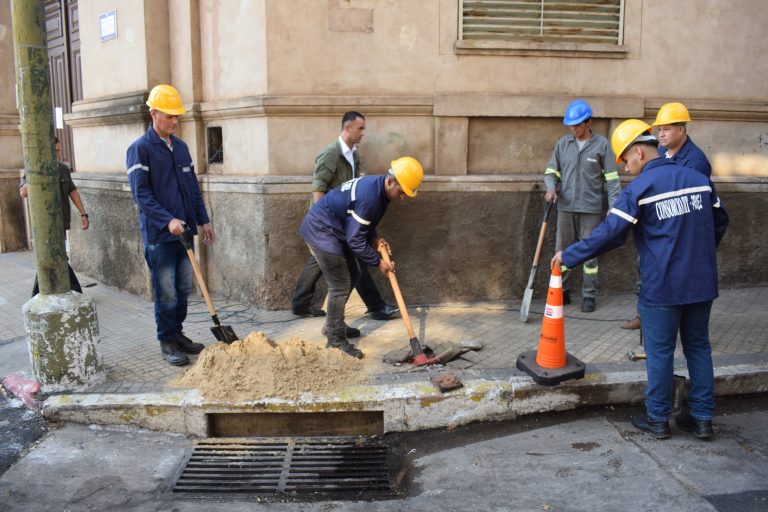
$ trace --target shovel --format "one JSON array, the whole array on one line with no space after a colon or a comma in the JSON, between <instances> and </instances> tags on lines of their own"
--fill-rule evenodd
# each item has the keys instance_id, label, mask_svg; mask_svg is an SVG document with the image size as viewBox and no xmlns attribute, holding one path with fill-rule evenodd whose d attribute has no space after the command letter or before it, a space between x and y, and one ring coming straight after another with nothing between
<instances>
[{"instance_id":1,"label":"shovel","mask_svg":"<svg viewBox=\"0 0 768 512\"><path fill-rule=\"evenodd\" d=\"M533 285L544 239L546 231L547 221L555 201L548 203L545 212L541 227L532 267L530 273L528 282L525 290L520 312L520 320L523 322L527 322L531 302L533 293Z\"/></svg>"},{"instance_id":2,"label":"shovel","mask_svg":"<svg viewBox=\"0 0 768 512\"><path fill-rule=\"evenodd\" d=\"M193 252L193 236L188 226L184 224L184 234L179 237L186 250L191 263L198 283L215 326L210 328L217 340L229 344L240 339L235 333L231 326L221 325L205 284L202 277L198 264Z\"/></svg>"},{"instance_id":3,"label":"shovel","mask_svg":"<svg viewBox=\"0 0 768 512\"><path fill-rule=\"evenodd\" d=\"M392 272L388 272L387 275L389 279L408 334L410 338L410 345L413 358L412 363L417 366L422 366L429 363L429 359L424 353L413 329L395 274ZM378 250L385 262L391 263L387 249L384 244L380 244Z\"/></svg>"}]
</instances>

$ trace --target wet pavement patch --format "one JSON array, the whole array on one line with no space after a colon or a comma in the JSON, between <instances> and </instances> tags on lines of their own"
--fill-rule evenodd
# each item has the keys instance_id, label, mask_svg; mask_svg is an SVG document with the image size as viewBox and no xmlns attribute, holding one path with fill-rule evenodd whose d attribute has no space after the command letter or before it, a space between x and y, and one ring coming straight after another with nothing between
<instances>
[{"instance_id":1,"label":"wet pavement patch","mask_svg":"<svg viewBox=\"0 0 768 512\"><path fill-rule=\"evenodd\" d=\"M10 398L0 385L0 475L10 468L21 456L27 448L43 436L47 431L47 422L39 412L29 409L19 400Z\"/></svg>"},{"instance_id":2,"label":"wet pavement patch","mask_svg":"<svg viewBox=\"0 0 768 512\"><path fill-rule=\"evenodd\" d=\"M733 511L746 512L763 512L768 510L768 491L762 490L748 491L736 493L703 496L709 503L713 505L718 512L729 512Z\"/></svg>"},{"instance_id":3,"label":"wet pavement patch","mask_svg":"<svg viewBox=\"0 0 768 512\"><path fill-rule=\"evenodd\" d=\"M193 442L189 455L170 490L174 498L255 497L271 500L356 499L354 500L385 498L395 494L396 488L392 475L397 471L389 448L380 438L340 437L210 438Z\"/></svg>"}]
</instances>

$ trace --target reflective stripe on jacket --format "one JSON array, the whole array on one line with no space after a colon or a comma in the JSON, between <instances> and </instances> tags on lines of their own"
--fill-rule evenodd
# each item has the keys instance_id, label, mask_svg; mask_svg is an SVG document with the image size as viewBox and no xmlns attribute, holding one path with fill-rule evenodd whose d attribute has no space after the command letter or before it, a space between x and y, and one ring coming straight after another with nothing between
<instances>
[{"instance_id":1,"label":"reflective stripe on jacket","mask_svg":"<svg viewBox=\"0 0 768 512\"><path fill-rule=\"evenodd\" d=\"M610 209L620 192L621 187L613 153L606 138L593 133L580 151L575 138L572 134L560 138L556 145L545 172L544 181L547 190L556 190L559 184L557 205L559 211L598 214L603 213L603 184L605 183L608 195L608 204Z\"/></svg>"},{"instance_id":2,"label":"reflective stripe on jacket","mask_svg":"<svg viewBox=\"0 0 768 512\"><path fill-rule=\"evenodd\" d=\"M179 239L168 230L168 225L173 218L180 219L188 225L193 234L197 234L197 225L206 224L210 222L202 197L192 161L187 145L180 139L171 134L172 151L150 126L146 134L137 139L128 149L126 155L127 172L133 198L139 209L139 218L142 237L145 244L165 243Z\"/></svg>"},{"instance_id":3,"label":"reflective stripe on jacket","mask_svg":"<svg viewBox=\"0 0 768 512\"><path fill-rule=\"evenodd\" d=\"M640 259L641 287L638 300L646 306L666 306L690 304L714 299L718 295L716 249L728 225L728 217L718 198L713 184L708 178L663 158L658 158L647 163L640 174L623 190L605 219L589 237L570 246L562 254L562 261L569 269L625 243L628 232L632 229L634 242Z\"/></svg>"},{"instance_id":4,"label":"reflective stripe on jacket","mask_svg":"<svg viewBox=\"0 0 768 512\"><path fill-rule=\"evenodd\" d=\"M315 203L305 217L300 228L300 235L313 247L332 254L343 255L345 248L349 247L358 258L370 266L378 266L381 260L370 244L376 237L376 227L386 211L389 201L384 190L385 176L368 176L348 181L328 193Z\"/></svg>"}]
</instances>

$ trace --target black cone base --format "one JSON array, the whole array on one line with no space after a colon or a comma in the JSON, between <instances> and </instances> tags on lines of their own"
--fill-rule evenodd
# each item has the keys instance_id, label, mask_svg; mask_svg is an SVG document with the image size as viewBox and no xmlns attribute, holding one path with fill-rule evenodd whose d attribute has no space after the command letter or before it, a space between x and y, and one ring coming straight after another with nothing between
<instances>
[{"instance_id":1,"label":"black cone base","mask_svg":"<svg viewBox=\"0 0 768 512\"><path fill-rule=\"evenodd\" d=\"M583 362L566 352L566 363L564 367L560 368L546 368L539 366L536 362L537 351L533 350L522 354L518 357L516 365L518 369L523 371L530 375L537 384L549 386L554 386L566 380L577 379L583 378L585 374L585 366Z\"/></svg>"}]
</instances>

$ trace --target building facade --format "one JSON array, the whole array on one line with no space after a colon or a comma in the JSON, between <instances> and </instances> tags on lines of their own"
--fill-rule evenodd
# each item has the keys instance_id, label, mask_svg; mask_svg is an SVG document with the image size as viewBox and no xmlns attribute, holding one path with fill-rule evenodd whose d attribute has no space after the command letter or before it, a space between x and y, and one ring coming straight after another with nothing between
<instances>
[{"instance_id":1,"label":"building facade","mask_svg":"<svg viewBox=\"0 0 768 512\"><path fill-rule=\"evenodd\" d=\"M394 158L407 155L420 159L428 176L416 200L393 204L378 231L391 242L405 296L413 301L512 300L523 295L543 209L543 172L556 140L567 132L561 121L565 106L574 98L585 98L594 108L594 130L606 136L625 118L653 119L659 107L669 101L685 102L694 118L687 131L713 162L713 179L733 220L720 251L721 281L725 286L761 283L768 243L758 213L768 206L768 71L764 63L765 43L752 36L768 25L768 13L761 0L606 0L604 10L590 11L579 2L551 13L550 1L392 0L80 0L77 9L81 93L62 117L71 136L76 181L92 218L89 232L70 231L72 264L82 274L136 293L149 293L137 218L125 173L125 149L148 128L149 117L145 101L152 86L168 82L178 88L189 111L182 117L180 136L189 144L218 239L215 247L198 249L211 292L261 307L286 308L307 251L297 231L308 204L314 156L339 134L341 114L354 109L367 115L367 134L359 148L364 173L382 174ZM0 216L5 250L18 250L21 203L14 195L22 159L12 78L0 73ZM600 260L604 290L630 291L636 278L634 249L630 245ZM0 62L5 70L14 64L8 5L0 6ZM551 239L542 258L552 256Z\"/></svg>"}]
</instances>

